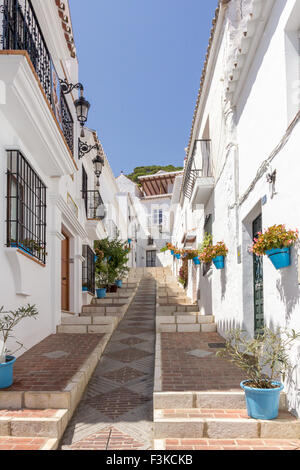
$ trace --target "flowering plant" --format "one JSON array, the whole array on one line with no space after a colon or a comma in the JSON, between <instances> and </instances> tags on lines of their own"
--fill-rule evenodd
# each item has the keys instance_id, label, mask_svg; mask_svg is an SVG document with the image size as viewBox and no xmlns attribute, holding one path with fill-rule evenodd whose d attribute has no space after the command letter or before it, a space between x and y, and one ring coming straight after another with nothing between
<instances>
[{"instance_id":1,"label":"flowering plant","mask_svg":"<svg viewBox=\"0 0 300 470\"><path fill-rule=\"evenodd\" d=\"M187 285L188 281L188 268L187 264L185 264L180 268L179 275L179 279L178 277L179 282L183 285L184 289Z\"/></svg>"},{"instance_id":2,"label":"flowering plant","mask_svg":"<svg viewBox=\"0 0 300 470\"><path fill-rule=\"evenodd\" d=\"M174 250L175 248L173 244L172 246L172 244L168 242L166 245L167 249L170 250Z\"/></svg>"},{"instance_id":3,"label":"flowering plant","mask_svg":"<svg viewBox=\"0 0 300 470\"><path fill-rule=\"evenodd\" d=\"M189 260L193 260L192 259L199 256L199 254L198 250L183 250L183 257Z\"/></svg>"},{"instance_id":4,"label":"flowering plant","mask_svg":"<svg viewBox=\"0 0 300 470\"><path fill-rule=\"evenodd\" d=\"M252 247L250 251L259 256L266 254L266 251L276 248L280 248L289 247L293 245L298 239L298 229L294 231L292 230L287 230L284 225L273 225L264 231L264 233L258 232L258 238L254 238L254 242Z\"/></svg>"},{"instance_id":5,"label":"flowering plant","mask_svg":"<svg viewBox=\"0 0 300 470\"><path fill-rule=\"evenodd\" d=\"M208 245L204 248L200 254L200 258L202 262L206 263L210 263L213 259L219 256L226 256L228 252L228 250L224 242L219 242L215 245Z\"/></svg>"}]
</instances>

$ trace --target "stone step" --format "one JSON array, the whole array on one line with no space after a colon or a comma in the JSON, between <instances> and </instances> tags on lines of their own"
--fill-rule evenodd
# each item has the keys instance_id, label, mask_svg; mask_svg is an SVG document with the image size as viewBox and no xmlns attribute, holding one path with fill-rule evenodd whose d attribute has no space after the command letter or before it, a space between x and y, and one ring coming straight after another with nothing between
<instances>
[{"instance_id":1,"label":"stone step","mask_svg":"<svg viewBox=\"0 0 300 470\"><path fill-rule=\"evenodd\" d=\"M214 323L215 319L213 315L205 315L207 316L202 315L198 312L176 312L166 315L157 315L156 319L157 323L170 323L172 324L177 323L181 324L182 323L186 324L189 323L194 323L207 324Z\"/></svg>"},{"instance_id":2,"label":"stone step","mask_svg":"<svg viewBox=\"0 0 300 470\"><path fill-rule=\"evenodd\" d=\"M30 410L31 409L10 410L0 409L0 436L25 437L49 437L57 439L61 438L68 422L68 410L64 409Z\"/></svg>"},{"instance_id":3,"label":"stone step","mask_svg":"<svg viewBox=\"0 0 300 470\"><path fill-rule=\"evenodd\" d=\"M190 299L185 297L171 296L157 296L157 303L159 303L161 305L167 305L165 306L172 305L178 305L182 304L183 305L187 305L191 304L191 303Z\"/></svg>"},{"instance_id":4,"label":"stone step","mask_svg":"<svg viewBox=\"0 0 300 470\"><path fill-rule=\"evenodd\" d=\"M189 409L193 408L216 409L246 409L245 393L242 390L240 391L212 391L208 392L202 391L172 392L154 392L153 401L154 399L154 409ZM285 392L281 392L279 408L283 411L287 410L286 396Z\"/></svg>"},{"instance_id":5,"label":"stone step","mask_svg":"<svg viewBox=\"0 0 300 470\"><path fill-rule=\"evenodd\" d=\"M111 314L115 317L115 314L121 315L127 310L128 306L128 304L112 304L103 306L94 305L86 306L82 307L82 312L80 316L92 316L100 314L100 315L107 314Z\"/></svg>"},{"instance_id":6,"label":"stone step","mask_svg":"<svg viewBox=\"0 0 300 470\"><path fill-rule=\"evenodd\" d=\"M300 439L300 421L286 411L280 411L278 418L273 420L257 420L248 417L245 409L227 410L228 409L197 409L188 409L154 410L154 426L156 439L163 439L171 437L178 438L199 438L203 437L215 439L239 438L250 439L256 438L269 439Z\"/></svg>"},{"instance_id":7,"label":"stone step","mask_svg":"<svg viewBox=\"0 0 300 470\"><path fill-rule=\"evenodd\" d=\"M121 297L121 296L114 298L94 299L93 299L92 303L88 305L89 309L91 306L91 305L96 306L104 306L108 305L109 306L120 305L124 304L128 302L128 297Z\"/></svg>"},{"instance_id":8,"label":"stone step","mask_svg":"<svg viewBox=\"0 0 300 470\"><path fill-rule=\"evenodd\" d=\"M118 323L118 321L106 323L100 322L98 323L93 320L93 324L84 325L86 324L61 325L57 327L57 333L62 334L90 334L113 333ZM116 319L118 317L115 317L115 321Z\"/></svg>"},{"instance_id":9,"label":"stone step","mask_svg":"<svg viewBox=\"0 0 300 470\"><path fill-rule=\"evenodd\" d=\"M156 314L159 315L164 314L168 314L168 313L172 314L175 312L181 312L179 313L186 312L197 312L198 310L198 306L196 305L191 304L187 305L182 305L173 304L165 305L157 304L156 309Z\"/></svg>"},{"instance_id":10,"label":"stone step","mask_svg":"<svg viewBox=\"0 0 300 470\"><path fill-rule=\"evenodd\" d=\"M217 323L188 323L190 322L182 323L162 323L156 322L156 332L159 333L189 333L202 332L204 333L217 332Z\"/></svg>"},{"instance_id":11,"label":"stone step","mask_svg":"<svg viewBox=\"0 0 300 470\"><path fill-rule=\"evenodd\" d=\"M58 439L53 438L51 439L46 438L28 437L19 437L5 436L0 438L0 450L17 451L17 450L22 451L43 451L56 450L58 447L58 443L59 443Z\"/></svg>"},{"instance_id":12,"label":"stone step","mask_svg":"<svg viewBox=\"0 0 300 470\"><path fill-rule=\"evenodd\" d=\"M169 451L174 450L179 451L190 450L210 450L212 451L227 450L299 450L300 446L300 440L294 439L263 439L259 438L247 439L224 439L192 438L170 438L166 439L154 439L154 450L165 450Z\"/></svg>"}]
</instances>

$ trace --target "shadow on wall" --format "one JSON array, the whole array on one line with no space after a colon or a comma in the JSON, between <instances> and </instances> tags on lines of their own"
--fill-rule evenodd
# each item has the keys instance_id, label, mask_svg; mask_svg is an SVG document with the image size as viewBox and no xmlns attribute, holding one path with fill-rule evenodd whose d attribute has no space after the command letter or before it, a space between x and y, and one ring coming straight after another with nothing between
<instances>
[{"instance_id":1,"label":"shadow on wall","mask_svg":"<svg viewBox=\"0 0 300 470\"><path fill-rule=\"evenodd\" d=\"M232 318L228 319L223 319L219 321L218 322L218 331L222 336L226 336L226 333L234 329L244 329L242 324L241 326L241 324L237 322L235 318Z\"/></svg>"},{"instance_id":2,"label":"shadow on wall","mask_svg":"<svg viewBox=\"0 0 300 470\"><path fill-rule=\"evenodd\" d=\"M295 307L299 304L300 294L300 290L298 278L298 258L294 248L291 251L292 262L290 267L281 269L280 272L280 279L278 279L276 283L276 287L280 295L281 300L284 304L286 310L285 313L286 320L289 321L293 312Z\"/></svg>"},{"instance_id":3,"label":"shadow on wall","mask_svg":"<svg viewBox=\"0 0 300 470\"><path fill-rule=\"evenodd\" d=\"M227 278L226 274L227 270L227 265L225 260L225 264L224 269L221 270L221 296L222 300L224 300L226 292L226 278Z\"/></svg>"}]
</instances>

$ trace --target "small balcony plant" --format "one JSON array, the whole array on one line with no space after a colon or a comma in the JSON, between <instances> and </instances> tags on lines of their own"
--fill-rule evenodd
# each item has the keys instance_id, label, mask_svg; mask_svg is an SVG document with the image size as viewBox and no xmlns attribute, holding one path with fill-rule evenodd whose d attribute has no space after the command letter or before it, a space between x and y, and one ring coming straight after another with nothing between
<instances>
[{"instance_id":1,"label":"small balcony plant","mask_svg":"<svg viewBox=\"0 0 300 470\"><path fill-rule=\"evenodd\" d=\"M274 225L265 230L263 233L259 232L257 238L254 238L254 242L251 250L255 255L260 256L267 255L277 270L291 265L290 256L290 248L297 242L299 234L298 229L294 231L286 229L285 225L281 224L282 225Z\"/></svg>"},{"instance_id":2,"label":"small balcony plant","mask_svg":"<svg viewBox=\"0 0 300 470\"><path fill-rule=\"evenodd\" d=\"M13 365L16 360L15 353L24 347L20 342L16 341L19 346L17 350L12 353L8 351L7 345L9 338L13 337L12 333L15 327L23 320L27 318L31 318L36 319L38 312L35 305L29 305L21 307L14 311L3 311L4 307L0 307L0 389L9 388L13 382Z\"/></svg>"},{"instance_id":3,"label":"small balcony plant","mask_svg":"<svg viewBox=\"0 0 300 470\"><path fill-rule=\"evenodd\" d=\"M247 379L241 382L241 388L245 391L245 395L248 415L253 418L258 419L275 419L278 415L280 393L284 386L281 380L285 380L286 373L291 369L288 353L296 339L300 338L300 334L292 330L278 328L275 332L269 328L264 327L255 338L249 338L244 330L237 329L231 330L227 336L225 347L216 353L216 355L232 362L239 368L243 370Z\"/></svg>"},{"instance_id":4,"label":"small balcony plant","mask_svg":"<svg viewBox=\"0 0 300 470\"><path fill-rule=\"evenodd\" d=\"M216 268L219 269L223 269L224 267L224 260L227 255L228 251L228 250L224 242L219 242L215 245L213 245L209 243L206 243L204 247L203 245L201 252L200 253L200 260L207 264L213 262Z\"/></svg>"}]
</instances>

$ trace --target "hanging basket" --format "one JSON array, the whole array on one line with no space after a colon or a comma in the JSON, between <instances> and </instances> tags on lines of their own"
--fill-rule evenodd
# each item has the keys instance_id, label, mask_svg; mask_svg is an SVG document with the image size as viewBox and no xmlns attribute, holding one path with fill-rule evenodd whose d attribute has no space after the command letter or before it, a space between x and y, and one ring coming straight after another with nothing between
<instances>
[{"instance_id":1,"label":"hanging basket","mask_svg":"<svg viewBox=\"0 0 300 470\"><path fill-rule=\"evenodd\" d=\"M213 262L217 270L218 269L224 269L224 256L219 256L217 257L212 259Z\"/></svg>"},{"instance_id":2,"label":"hanging basket","mask_svg":"<svg viewBox=\"0 0 300 470\"><path fill-rule=\"evenodd\" d=\"M266 253L272 263L277 270L290 266L291 262L290 255L290 247L286 247L282 248L276 248L266 251Z\"/></svg>"},{"instance_id":3,"label":"hanging basket","mask_svg":"<svg viewBox=\"0 0 300 470\"><path fill-rule=\"evenodd\" d=\"M178 259L178 261L181 257L181 255L179 254L175 254L176 259Z\"/></svg>"},{"instance_id":4,"label":"hanging basket","mask_svg":"<svg viewBox=\"0 0 300 470\"><path fill-rule=\"evenodd\" d=\"M196 264L196 266L201 264L200 261L198 257L194 257L193 260L195 266Z\"/></svg>"}]
</instances>

